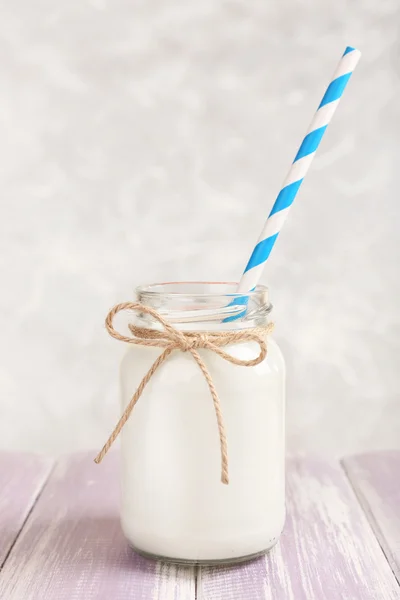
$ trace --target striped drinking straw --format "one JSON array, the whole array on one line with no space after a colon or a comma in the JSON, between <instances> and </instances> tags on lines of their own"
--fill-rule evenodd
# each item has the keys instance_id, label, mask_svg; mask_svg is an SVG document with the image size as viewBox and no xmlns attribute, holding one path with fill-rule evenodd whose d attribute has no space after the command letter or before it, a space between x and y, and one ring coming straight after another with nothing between
<instances>
[{"instance_id":1,"label":"striped drinking straw","mask_svg":"<svg viewBox=\"0 0 400 600\"><path fill-rule=\"evenodd\" d=\"M248 262L237 291L246 292L253 290L258 283L265 264L270 254L277 237L287 217L288 213L314 157L317 149L328 125L331 120L343 94L345 88L360 58L361 54L358 50L352 47L347 47L330 82L312 121L307 133L302 142L266 222L263 230Z\"/></svg>"}]
</instances>

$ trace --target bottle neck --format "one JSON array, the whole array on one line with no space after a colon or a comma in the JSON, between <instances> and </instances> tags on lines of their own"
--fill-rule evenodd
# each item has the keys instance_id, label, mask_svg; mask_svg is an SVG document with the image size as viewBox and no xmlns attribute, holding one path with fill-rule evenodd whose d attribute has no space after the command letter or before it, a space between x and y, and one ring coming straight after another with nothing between
<instances>
[{"instance_id":1,"label":"bottle neck","mask_svg":"<svg viewBox=\"0 0 400 600\"><path fill-rule=\"evenodd\" d=\"M206 331L223 331L249 329L266 325L272 308L269 299L268 288L259 285L255 290L245 294L236 292L237 283L203 282L174 282L155 284L138 287L136 293L139 302L156 310L163 317L179 330ZM141 314L138 318L138 323L144 327L159 328L159 324L149 315Z\"/></svg>"}]
</instances>

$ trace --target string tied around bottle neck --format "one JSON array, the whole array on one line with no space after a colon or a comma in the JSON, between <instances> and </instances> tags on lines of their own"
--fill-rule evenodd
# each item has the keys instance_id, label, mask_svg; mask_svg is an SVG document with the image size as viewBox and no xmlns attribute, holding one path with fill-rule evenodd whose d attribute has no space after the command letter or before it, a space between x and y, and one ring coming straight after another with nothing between
<instances>
[{"instance_id":1,"label":"string tied around bottle neck","mask_svg":"<svg viewBox=\"0 0 400 600\"><path fill-rule=\"evenodd\" d=\"M266 338L273 330L273 323L259 327L239 330L198 332L194 331L181 331L174 327L154 309L141 303L131 302L116 304L108 313L105 323L108 333L114 338L120 341L142 346L162 348L163 350L146 373L105 444L95 459L95 463L100 463L123 428L145 388L157 370L174 351L189 352L201 370L207 383L213 402L219 434L221 461L221 482L225 484L229 483L227 438L220 400L212 378L204 360L197 350L202 349L211 351L232 364L245 367L253 367L261 363L267 355L267 347ZM162 330L157 330L129 324L131 335L127 336L122 334L115 329L113 323L115 316L122 311L131 311L149 315L161 324ZM227 346L247 342L256 342L259 347L259 353L254 359L246 360L235 357L223 349Z\"/></svg>"}]
</instances>

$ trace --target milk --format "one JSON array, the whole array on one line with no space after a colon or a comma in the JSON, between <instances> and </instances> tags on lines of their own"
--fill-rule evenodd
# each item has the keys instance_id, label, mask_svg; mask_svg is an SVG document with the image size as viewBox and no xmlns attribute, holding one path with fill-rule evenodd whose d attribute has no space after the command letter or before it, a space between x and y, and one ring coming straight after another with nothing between
<instances>
[{"instance_id":1,"label":"milk","mask_svg":"<svg viewBox=\"0 0 400 600\"><path fill-rule=\"evenodd\" d=\"M255 367L235 366L208 350L199 350L211 374L220 399L228 442L230 484L224 486L220 480L220 449L217 424L212 399L204 376L190 353L175 351L153 376L123 429L122 438L122 499L121 514L123 530L131 545L141 553L181 561L207 562L220 561L229 562L263 552L275 544L282 530L285 516L284 489L284 360L277 345L269 336L267 358ZM128 350L121 365L122 409L126 407L141 380L161 351L157 348L131 346ZM253 342L244 342L225 349L239 359L251 359L259 354L259 346Z\"/></svg>"}]
</instances>

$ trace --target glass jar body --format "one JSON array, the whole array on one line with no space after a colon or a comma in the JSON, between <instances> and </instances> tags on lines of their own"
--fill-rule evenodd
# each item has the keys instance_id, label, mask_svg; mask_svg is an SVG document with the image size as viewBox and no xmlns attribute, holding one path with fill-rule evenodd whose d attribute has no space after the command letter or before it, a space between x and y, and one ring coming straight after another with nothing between
<instances>
[{"instance_id":1,"label":"glass jar body","mask_svg":"<svg viewBox=\"0 0 400 600\"><path fill-rule=\"evenodd\" d=\"M268 354L262 363L252 367L235 366L209 350L199 349L200 354L208 368L219 396L227 435L230 484L224 486L220 480L220 447L214 407L208 386L200 369L189 352L174 351L152 377L122 432L122 493L121 514L123 530L130 544L142 554L173 561L205 564L237 562L265 552L276 543L282 530L285 517L285 454L284 425L285 403L285 369L283 357L276 343L268 336ZM133 346L128 349L121 366L122 408L125 408L144 375L162 351L158 348ZM250 360L259 354L257 342L242 342L224 348L235 358Z\"/></svg>"}]
</instances>

